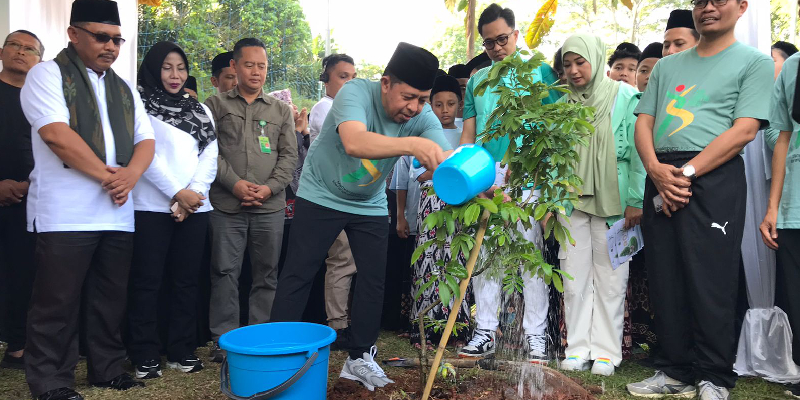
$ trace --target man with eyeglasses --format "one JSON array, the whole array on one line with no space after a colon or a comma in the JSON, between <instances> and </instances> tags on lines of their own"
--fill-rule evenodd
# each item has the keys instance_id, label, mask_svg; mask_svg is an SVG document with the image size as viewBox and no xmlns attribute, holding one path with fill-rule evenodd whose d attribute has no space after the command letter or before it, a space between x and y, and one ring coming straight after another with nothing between
<instances>
[{"instance_id":1,"label":"man with eyeglasses","mask_svg":"<svg viewBox=\"0 0 800 400\"><path fill-rule=\"evenodd\" d=\"M8 345L0 367L18 369L24 369L23 358L27 309L35 269L33 263L35 236L26 230L26 209L29 184L28 176L33 168L33 157L31 147L30 127L22 111L20 103L20 92L29 70L40 61L43 48L37 36L29 31L19 30L9 34L0 49L0 56L3 66L0 76L0 126L0 301L4 306L0 315L0 336Z\"/></svg>"},{"instance_id":2,"label":"man with eyeglasses","mask_svg":"<svg viewBox=\"0 0 800 400\"><path fill-rule=\"evenodd\" d=\"M647 172L642 228L644 236L651 305L655 314L655 329L661 349L655 360L656 373L652 378L626 386L632 395L640 397L674 396L690 397L699 391L699 399L729 399L729 388L734 387L737 377L732 367L735 360L736 334L734 326L746 200L746 184L744 161L740 155L745 145L755 138L758 130L768 125L774 70L772 58L756 49L735 41L734 31L737 21L748 8L748 0L693 0L693 20L701 38L695 47L662 59L654 66L646 90L635 112L638 116L635 136L636 146Z\"/></svg>"},{"instance_id":3,"label":"man with eyeglasses","mask_svg":"<svg viewBox=\"0 0 800 400\"><path fill-rule=\"evenodd\" d=\"M51 61L38 64L29 73L21 92L22 109L31 125L32 147L35 165L31 173L27 215L28 231L37 232L35 261L37 269L28 316L27 342L25 352L26 379L32 395L39 400L79 400L84 398L72 389L75 384L74 370L78 361L78 333L87 345L86 350L89 383L96 387L123 390L145 385L124 371L126 350L121 338L133 244L134 210L129 197L134 186L152 160L155 147L153 130L136 87L120 78L111 68L124 42L120 32L120 20L116 2L105 0L76 0L72 5L68 46Z\"/></svg>"},{"instance_id":4,"label":"man with eyeglasses","mask_svg":"<svg viewBox=\"0 0 800 400\"><path fill-rule=\"evenodd\" d=\"M478 277L474 286L477 316L477 325L472 338L467 345L461 349L458 356L480 358L493 354L495 350L495 332L499 324L496 312L501 294L500 281ZM515 19L513 11L492 3L480 16L478 23L478 30L482 38L486 53L493 65L518 51L516 45L519 33L515 28ZM463 127L460 144L476 143L476 139L488 128L488 118L497 106L500 96L494 92L496 88L489 88L482 96L474 95L474 89L487 78L491 67L486 67L481 69L470 78L467 84L464 102ZM547 301L540 305L545 311L540 310L527 316L524 328L528 349L528 357L531 362L546 363L548 359L545 336L547 308ZM498 165L505 155L509 147L510 141L508 137L487 141L477 140L491 154ZM550 84L558 81L558 76L550 66L543 63L531 76L531 81ZM561 92L552 91L549 96L542 101L546 104L554 103L561 96ZM548 289L540 279L531 284L537 288L527 288L538 293ZM508 85L512 71L503 80L501 84ZM496 186L492 186L487 193L493 192ZM537 317L530 318L534 313Z\"/></svg>"}]
</instances>

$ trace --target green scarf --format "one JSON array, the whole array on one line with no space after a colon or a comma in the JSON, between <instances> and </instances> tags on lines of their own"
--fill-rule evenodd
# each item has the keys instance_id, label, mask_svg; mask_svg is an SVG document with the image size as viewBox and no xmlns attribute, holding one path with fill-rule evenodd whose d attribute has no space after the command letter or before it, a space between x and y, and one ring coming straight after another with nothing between
<instances>
[{"instance_id":1,"label":"green scarf","mask_svg":"<svg viewBox=\"0 0 800 400\"><path fill-rule=\"evenodd\" d=\"M596 132L588 138L589 146L579 146L576 150L580 158L575 173L583 179L582 192L576 209L600 217L620 216L623 212L619 194L614 134L611 121L614 104L621 84L610 79L604 74L605 46L600 38L589 34L576 34L567 39L562 48L562 55L573 53L580 55L591 65L592 73L590 82L582 88L577 88L570 83L568 88L572 91L567 100L571 102L580 103L595 109L593 124Z\"/></svg>"},{"instance_id":2,"label":"green scarf","mask_svg":"<svg viewBox=\"0 0 800 400\"><path fill-rule=\"evenodd\" d=\"M62 76L64 97L70 114L70 128L79 134L101 161L106 162L104 133L95 94L85 65L81 60L71 42L67 47L58 54L55 60L61 71ZM119 165L124 166L130 161L133 151L134 117L133 97L129 87L113 70L109 69L104 76L108 117L114 137L116 152L116 160Z\"/></svg>"}]
</instances>

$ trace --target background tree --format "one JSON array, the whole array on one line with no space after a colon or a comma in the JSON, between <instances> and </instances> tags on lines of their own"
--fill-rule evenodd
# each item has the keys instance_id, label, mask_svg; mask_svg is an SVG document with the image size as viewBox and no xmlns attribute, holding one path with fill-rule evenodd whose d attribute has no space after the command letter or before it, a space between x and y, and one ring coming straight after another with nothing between
<instances>
[{"instance_id":1,"label":"background tree","mask_svg":"<svg viewBox=\"0 0 800 400\"><path fill-rule=\"evenodd\" d=\"M475 41L478 36L476 26L476 12L477 0L444 0L445 6L452 12L457 12L466 11L465 21L464 25L465 37L464 41L466 45L466 60L472 59L475 55Z\"/></svg>"},{"instance_id":2,"label":"background tree","mask_svg":"<svg viewBox=\"0 0 800 400\"><path fill-rule=\"evenodd\" d=\"M159 6L143 4L139 6L139 44L138 55L140 62L148 49L155 43L162 40L174 41L185 50L191 66L191 74L197 78L200 98L204 99L214 93L210 80L210 62L217 53L231 50L236 41L244 37L257 37L266 43L268 55L269 69L265 90L269 91L278 89L291 88L296 99L316 99L318 91L317 79L318 75L317 56L313 53L310 29L298 0L162 0Z\"/></svg>"}]
</instances>

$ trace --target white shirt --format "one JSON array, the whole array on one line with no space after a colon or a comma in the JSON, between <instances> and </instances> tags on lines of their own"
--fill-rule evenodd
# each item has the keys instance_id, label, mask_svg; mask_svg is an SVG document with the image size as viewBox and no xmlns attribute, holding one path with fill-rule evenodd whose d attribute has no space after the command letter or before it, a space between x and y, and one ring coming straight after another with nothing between
<instances>
[{"instance_id":1,"label":"white shirt","mask_svg":"<svg viewBox=\"0 0 800 400\"><path fill-rule=\"evenodd\" d=\"M327 95L312 107L309 118L310 141L312 142L316 139L320 132L325 119L327 116L332 106L333 99Z\"/></svg>"},{"instance_id":2,"label":"white shirt","mask_svg":"<svg viewBox=\"0 0 800 400\"><path fill-rule=\"evenodd\" d=\"M177 192L183 189L188 189L201 193L207 198L196 212L207 212L213 209L208 198L210 185L216 177L217 167L218 146L217 139L209 143L203 152L199 154L199 142L186 132L162 121L150 115L150 121L155 131L156 147L154 159L137 184L133 196L135 210L166 213L171 213L170 206L171 200ZM212 124L214 123L210 109L201 103Z\"/></svg>"},{"instance_id":3,"label":"white shirt","mask_svg":"<svg viewBox=\"0 0 800 400\"><path fill-rule=\"evenodd\" d=\"M69 124L69 113L63 93L61 72L54 60L35 65L29 72L21 92L21 103L24 114L31 125L32 145L35 166L30 176L27 210L27 229L32 232L87 231L100 231L105 230L134 232L134 210L132 195L121 208L114 204L110 196L102 187L100 182L74 169L64 167L64 163L45 143L37 132L44 126L58 122ZM115 143L107 110L104 78L87 68L88 74L95 94L104 133L106 164L117 167ZM132 93L134 101L134 144L146 139L154 139L153 129L136 88L126 81Z\"/></svg>"},{"instance_id":4,"label":"white shirt","mask_svg":"<svg viewBox=\"0 0 800 400\"><path fill-rule=\"evenodd\" d=\"M459 130L463 130L463 118L456 117L454 121L454 123L457 127ZM454 146L454 148L456 147L458 146Z\"/></svg>"}]
</instances>

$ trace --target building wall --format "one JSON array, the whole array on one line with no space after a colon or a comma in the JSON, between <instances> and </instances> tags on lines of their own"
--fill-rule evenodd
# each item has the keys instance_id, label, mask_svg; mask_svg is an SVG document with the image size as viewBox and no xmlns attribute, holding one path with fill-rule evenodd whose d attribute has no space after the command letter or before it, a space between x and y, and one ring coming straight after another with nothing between
<instances>
[{"instance_id":1,"label":"building wall","mask_svg":"<svg viewBox=\"0 0 800 400\"><path fill-rule=\"evenodd\" d=\"M0 38L4 39L8 33L20 29L28 30L39 36L45 47L44 60L49 60L55 57L66 45L68 41L67 31L72 0L0 0ZM126 40L121 49L119 57L113 66L114 71L126 80L135 81L137 67L136 62L137 40L137 0L117 0L122 24L122 35Z\"/></svg>"}]
</instances>

